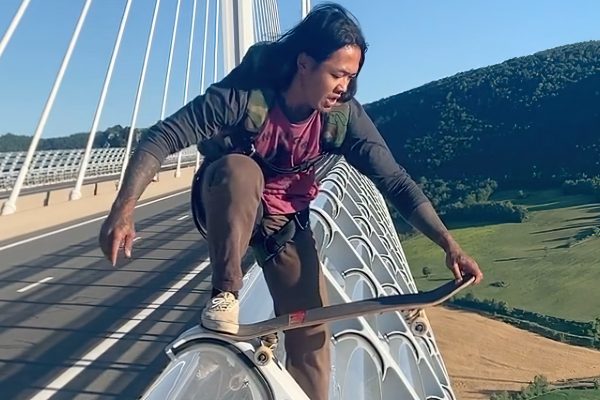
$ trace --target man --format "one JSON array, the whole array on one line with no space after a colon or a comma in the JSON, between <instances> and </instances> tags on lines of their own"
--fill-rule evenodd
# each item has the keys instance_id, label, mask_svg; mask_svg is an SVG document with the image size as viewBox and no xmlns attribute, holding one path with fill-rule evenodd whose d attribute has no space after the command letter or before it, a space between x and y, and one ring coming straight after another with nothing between
<instances>
[{"instance_id":1,"label":"man","mask_svg":"<svg viewBox=\"0 0 600 400\"><path fill-rule=\"evenodd\" d=\"M239 303L237 297L242 285L241 259L249 244L255 250L272 297L276 314L327 305L324 280L309 222L309 206L319 190L315 181L315 163L324 152L342 154L351 165L371 179L407 220L445 251L447 265L458 280L464 274L474 275L478 284L483 276L476 262L463 251L443 225L429 201L403 168L397 164L374 124L355 99L357 77L364 62L367 45L357 22L344 8L335 4L322 4L314 8L301 23L274 42L254 46L237 68L173 115L153 126L137 148L128 166L122 187L100 234L100 244L107 257L115 264L119 245L123 245L126 255L130 256L134 234L133 215L134 205L167 155L197 143L207 158L193 182L192 206L198 229L207 237L212 270L213 294L202 313L201 322L205 328L234 333L238 326ZM286 367L309 397L315 400L327 400L330 374L329 331L327 325L291 330L285 335Z\"/></svg>"}]
</instances>

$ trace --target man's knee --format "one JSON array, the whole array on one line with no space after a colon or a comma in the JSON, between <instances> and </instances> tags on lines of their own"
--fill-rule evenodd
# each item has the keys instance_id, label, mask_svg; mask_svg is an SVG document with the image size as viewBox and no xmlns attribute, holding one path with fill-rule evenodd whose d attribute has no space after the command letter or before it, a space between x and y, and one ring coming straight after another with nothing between
<instances>
[{"instance_id":1,"label":"man's knee","mask_svg":"<svg viewBox=\"0 0 600 400\"><path fill-rule=\"evenodd\" d=\"M264 183L264 179L262 171L259 165L249 156L238 154L228 154L213 162L207 167L206 174L206 184L210 187L223 185L246 186L248 187L253 186L262 190Z\"/></svg>"}]
</instances>

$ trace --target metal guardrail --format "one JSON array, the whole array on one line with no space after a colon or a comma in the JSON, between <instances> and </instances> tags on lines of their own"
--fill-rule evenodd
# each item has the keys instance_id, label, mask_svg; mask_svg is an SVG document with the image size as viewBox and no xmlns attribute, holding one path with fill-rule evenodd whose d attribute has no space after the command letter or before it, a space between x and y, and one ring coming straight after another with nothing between
<instances>
[{"instance_id":1,"label":"metal guardrail","mask_svg":"<svg viewBox=\"0 0 600 400\"><path fill-rule=\"evenodd\" d=\"M76 181L85 150L80 148L75 150L62 150L40 151L35 152L30 168L24 182L23 189L39 188L47 186ZM103 148L92 150L90 160L87 167L85 176L85 180L117 175L120 173L126 148ZM26 155L26 152L1 152L0 157L0 193L10 191L14 185ZM182 165L188 165L196 162L197 147L191 147L182 151ZM162 168L168 168L177 164L178 155L174 154L167 157L163 163Z\"/></svg>"}]
</instances>

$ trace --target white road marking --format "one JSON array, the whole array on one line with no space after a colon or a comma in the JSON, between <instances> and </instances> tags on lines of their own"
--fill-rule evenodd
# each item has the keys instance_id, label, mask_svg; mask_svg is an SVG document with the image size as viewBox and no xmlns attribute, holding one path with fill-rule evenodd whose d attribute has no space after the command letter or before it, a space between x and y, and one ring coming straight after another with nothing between
<instances>
[{"instance_id":1,"label":"white road marking","mask_svg":"<svg viewBox=\"0 0 600 400\"><path fill-rule=\"evenodd\" d=\"M190 216L186 214L186 215L183 216L177 219L177 221L180 221L185 219L189 217Z\"/></svg>"},{"instance_id":2,"label":"white road marking","mask_svg":"<svg viewBox=\"0 0 600 400\"><path fill-rule=\"evenodd\" d=\"M209 260L203 262L160 296L147 307L136 315L129 321L125 323L114 332L86 354L71 367L61 374L55 379L44 389L36 394L31 400L37 400L48 399L65 386L84 370L88 366L100 357L123 337L137 326L141 322L149 316L181 288L209 265Z\"/></svg>"},{"instance_id":3,"label":"white road marking","mask_svg":"<svg viewBox=\"0 0 600 400\"><path fill-rule=\"evenodd\" d=\"M47 277L35 283L29 285L23 288L18 290L17 292L21 293L33 288L41 284L51 280L54 278L52 277Z\"/></svg>"},{"instance_id":4,"label":"white road marking","mask_svg":"<svg viewBox=\"0 0 600 400\"><path fill-rule=\"evenodd\" d=\"M81 226L101 220L107 217L107 215L99 217L69 226L53 231L30 238L26 239L16 242L0 247L0 251L1 251L24 244L36 240L67 231ZM140 208L164 200L186 193L190 191L188 188L187 190L169 195L165 197L153 200L146 203L140 204L134 208Z\"/></svg>"}]
</instances>

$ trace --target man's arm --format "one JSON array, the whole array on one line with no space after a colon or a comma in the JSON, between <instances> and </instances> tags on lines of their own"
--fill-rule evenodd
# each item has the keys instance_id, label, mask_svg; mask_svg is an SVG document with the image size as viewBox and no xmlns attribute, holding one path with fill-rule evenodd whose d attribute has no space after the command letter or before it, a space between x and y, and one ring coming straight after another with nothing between
<instances>
[{"instance_id":1,"label":"man's arm","mask_svg":"<svg viewBox=\"0 0 600 400\"><path fill-rule=\"evenodd\" d=\"M123 182L116 198L113 204L113 209L120 210L132 213L135 207L137 201L143 192L160 168L161 162L152 154L145 151L135 151L130 160L123 178Z\"/></svg>"},{"instance_id":2,"label":"man's arm","mask_svg":"<svg viewBox=\"0 0 600 400\"><path fill-rule=\"evenodd\" d=\"M151 127L138 145L128 165L121 188L118 194L113 207L126 211L133 211L135 204L152 179L159 170L162 162L167 156L211 137L224 127L236 125L240 121L247 102L246 92L239 91L234 89L213 85L202 95L197 97L169 117Z\"/></svg>"},{"instance_id":3,"label":"man's arm","mask_svg":"<svg viewBox=\"0 0 600 400\"><path fill-rule=\"evenodd\" d=\"M475 274L478 282L481 274L476 263L464 254L443 223L430 202L421 189L405 170L397 163L387 145L379 132L360 104L355 100L351 100L349 122L347 133L342 149L342 153L348 162L360 172L373 181L376 186L382 193L398 210L405 220L439 246L446 252L446 264L453 272L456 278L460 279L460 270Z\"/></svg>"},{"instance_id":4,"label":"man's arm","mask_svg":"<svg viewBox=\"0 0 600 400\"><path fill-rule=\"evenodd\" d=\"M197 97L169 117L151 127L146 135L142 138L129 162L122 184L108 216L101 228L99 240L101 249L109 260L115 265L119 248L124 247L126 256L130 257L135 234L133 220L135 204L159 169L165 157L213 136L224 128L237 125L244 114L247 103L247 92L216 84L208 88L205 94Z\"/></svg>"}]
</instances>

